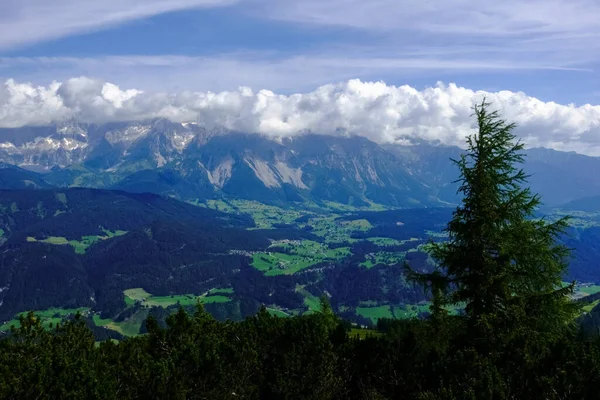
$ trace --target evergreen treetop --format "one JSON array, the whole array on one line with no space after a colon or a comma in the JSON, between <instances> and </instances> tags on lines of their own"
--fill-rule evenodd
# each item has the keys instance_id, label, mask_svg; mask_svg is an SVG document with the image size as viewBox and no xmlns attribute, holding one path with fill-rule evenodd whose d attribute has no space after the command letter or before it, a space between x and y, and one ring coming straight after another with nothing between
<instances>
[{"instance_id":1,"label":"evergreen treetop","mask_svg":"<svg viewBox=\"0 0 600 400\"><path fill-rule=\"evenodd\" d=\"M523 143L512 133L516 125L503 120L497 111L491 111L485 99L474 107L478 131L467 138L467 150L458 160L452 160L460 171L459 190L463 197L446 229L450 239L446 242L431 244L430 253L439 266L433 273L419 273L409 270L412 278L430 285L435 298L434 319L450 304L464 304L470 333L485 340L502 333L551 334L571 320L574 310L568 298L574 285L561 289L561 280L567 266L568 249L556 241L567 226L567 218L551 222L536 217L535 213L541 202L539 196L532 193L526 185L528 177L519 165L523 162Z\"/></svg>"}]
</instances>

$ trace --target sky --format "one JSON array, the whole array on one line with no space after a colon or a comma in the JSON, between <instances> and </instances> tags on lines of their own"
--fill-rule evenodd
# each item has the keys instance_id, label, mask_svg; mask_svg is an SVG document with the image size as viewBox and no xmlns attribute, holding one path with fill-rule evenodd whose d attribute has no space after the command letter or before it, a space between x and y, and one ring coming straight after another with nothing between
<instances>
[{"instance_id":1,"label":"sky","mask_svg":"<svg viewBox=\"0 0 600 400\"><path fill-rule=\"evenodd\" d=\"M406 134L456 145L472 130L469 108L485 95L520 124L519 134L532 144L600 156L600 23L600 3L596 0L478 0L199 0L1 0L0 13L0 128L46 124L58 119L75 117L95 122L161 116L177 120L189 119L224 124L273 135L293 134L304 128L331 133L341 128L381 141L393 141Z\"/></svg>"}]
</instances>

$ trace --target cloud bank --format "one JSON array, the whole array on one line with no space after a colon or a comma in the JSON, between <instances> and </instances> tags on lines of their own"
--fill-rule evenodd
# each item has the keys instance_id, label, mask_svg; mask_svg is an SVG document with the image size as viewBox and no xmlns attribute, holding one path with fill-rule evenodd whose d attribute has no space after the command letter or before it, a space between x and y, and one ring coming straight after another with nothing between
<instances>
[{"instance_id":1,"label":"cloud bank","mask_svg":"<svg viewBox=\"0 0 600 400\"><path fill-rule=\"evenodd\" d=\"M501 91L497 92L476 91L453 84L440 84L420 91L409 86L393 86L380 82L365 82L358 80L320 86L312 92L284 95L265 90L254 91L246 86L234 91L212 92L145 92L134 89L123 89L113 84L84 77L79 77L41 87L8 79L0 88L0 127L11 128L33 125L46 125L61 120L74 118L82 122L98 123L166 118L174 122L194 121L209 128L218 127L276 137L297 135L306 130L326 134L339 134L345 132L361 135L379 143L402 142L408 139L419 139L451 145L463 145L465 136L475 131L471 107L485 96L507 119L518 123L516 133L531 147L539 146L600 156L600 106L589 105L575 106L542 101L520 92Z\"/></svg>"}]
</instances>

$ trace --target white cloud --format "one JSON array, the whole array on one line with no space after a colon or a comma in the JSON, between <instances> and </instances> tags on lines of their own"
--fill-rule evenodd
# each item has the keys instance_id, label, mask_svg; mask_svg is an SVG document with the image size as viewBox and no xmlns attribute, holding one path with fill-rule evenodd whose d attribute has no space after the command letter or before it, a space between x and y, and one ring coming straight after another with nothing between
<instances>
[{"instance_id":1,"label":"white cloud","mask_svg":"<svg viewBox=\"0 0 600 400\"><path fill-rule=\"evenodd\" d=\"M420 91L409 86L391 86L381 82L367 82L351 80L344 83L324 85L311 92L288 95L281 95L267 90L253 91L246 87L235 91L163 93L121 89L113 84L83 77L44 86L35 86L8 80L0 89L0 127L11 127L46 124L66 118L76 118L83 122L97 122L140 120L158 117L168 118L175 122L196 121L208 127L220 126L234 130L260 133L274 137L295 135L304 130L334 135L341 130L365 136L377 142L392 142L407 138L430 140L455 145L463 145L465 135L473 132L472 105L486 96L507 118L520 124L517 133L531 146L544 146L562 150L572 150L591 155L600 155L600 106L586 105L577 107L542 101L524 94L506 91L493 92L475 91L452 84L441 84Z\"/></svg>"},{"instance_id":2,"label":"white cloud","mask_svg":"<svg viewBox=\"0 0 600 400\"><path fill-rule=\"evenodd\" d=\"M238 0L102 0L51 0L1 0L0 5L0 49L5 49L24 44L53 39L90 31L134 20L145 18L164 13L196 8L226 6L237 2Z\"/></svg>"}]
</instances>

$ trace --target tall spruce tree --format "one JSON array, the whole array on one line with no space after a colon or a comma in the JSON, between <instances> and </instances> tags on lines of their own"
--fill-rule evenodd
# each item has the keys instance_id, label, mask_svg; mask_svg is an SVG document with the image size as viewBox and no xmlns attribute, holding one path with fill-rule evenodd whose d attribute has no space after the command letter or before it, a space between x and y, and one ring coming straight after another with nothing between
<instances>
[{"instance_id":1,"label":"tall spruce tree","mask_svg":"<svg viewBox=\"0 0 600 400\"><path fill-rule=\"evenodd\" d=\"M468 137L466 153L458 160L452 160L460 170L459 191L464 196L446 229L450 239L446 242L431 244L430 252L439 267L432 273L418 273L408 269L412 278L428 285L434 294L435 302L433 321L438 321L443 315L445 306L452 304L464 304L469 338L484 347L497 346L497 341L528 340L535 336L538 343L559 332L572 320L574 309L568 297L574 285L561 289L561 281L567 265L568 249L557 243L557 237L567 228L567 218L551 222L536 217L535 213L541 199L526 186L528 175L517 165L523 162L523 144L512 134L516 124L504 122L497 111L489 111L490 104L484 100L473 108L479 132Z\"/></svg>"}]
</instances>

